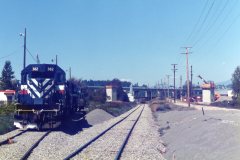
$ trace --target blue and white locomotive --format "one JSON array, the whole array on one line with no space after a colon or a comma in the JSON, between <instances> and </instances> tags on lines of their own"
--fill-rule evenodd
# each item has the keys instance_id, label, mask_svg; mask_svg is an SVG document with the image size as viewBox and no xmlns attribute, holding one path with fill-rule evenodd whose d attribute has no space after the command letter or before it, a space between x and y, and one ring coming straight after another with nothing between
<instances>
[{"instance_id":1,"label":"blue and white locomotive","mask_svg":"<svg viewBox=\"0 0 240 160\"><path fill-rule=\"evenodd\" d=\"M64 71L58 65L52 64L31 64L22 70L21 75L21 83L19 87L18 98L18 103L16 107L14 118L14 125L18 128L42 129L47 128L55 128L60 125L63 118L68 116L76 112L83 112L84 106L84 98L80 88L76 84L66 81L66 75Z\"/></svg>"}]
</instances>

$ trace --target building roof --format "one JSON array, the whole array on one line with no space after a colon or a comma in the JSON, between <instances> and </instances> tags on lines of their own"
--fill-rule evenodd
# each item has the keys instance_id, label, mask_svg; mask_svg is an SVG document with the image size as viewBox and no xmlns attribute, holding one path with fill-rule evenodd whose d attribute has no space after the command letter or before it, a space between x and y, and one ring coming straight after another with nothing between
<instances>
[{"instance_id":1,"label":"building roof","mask_svg":"<svg viewBox=\"0 0 240 160\"><path fill-rule=\"evenodd\" d=\"M4 93L5 94L15 94L16 91L14 90L0 90L0 92Z\"/></svg>"}]
</instances>

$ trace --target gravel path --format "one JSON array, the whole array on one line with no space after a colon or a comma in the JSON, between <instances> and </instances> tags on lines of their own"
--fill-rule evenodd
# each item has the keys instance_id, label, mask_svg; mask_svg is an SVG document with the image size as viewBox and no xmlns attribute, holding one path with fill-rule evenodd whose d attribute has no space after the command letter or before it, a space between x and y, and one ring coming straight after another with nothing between
<instances>
[{"instance_id":1,"label":"gravel path","mask_svg":"<svg viewBox=\"0 0 240 160\"><path fill-rule=\"evenodd\" d=\"M41 138L41 136L46 132L35 132L29 131L14 139L15 143L11 144L2 145L0 148L0 159L3 160L11 160L20 159L35 142Z\"/></svg>"}]
</instances>

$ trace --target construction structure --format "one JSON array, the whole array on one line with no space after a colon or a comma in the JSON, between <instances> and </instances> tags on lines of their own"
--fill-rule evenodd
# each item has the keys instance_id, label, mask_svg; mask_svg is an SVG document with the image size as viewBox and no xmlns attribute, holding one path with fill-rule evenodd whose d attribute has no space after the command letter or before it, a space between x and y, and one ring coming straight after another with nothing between
<instances>
[{"instance_id":1,"label":"construction structure","mask_svg":"<svg viewBox=\"0 0 240 160\"><path fill-rule=\"evenodd\" d=\"M213 81L208 81L204 80L200 75L198 77L205 83L201 85L202 91L202 102L205 103L210 103L214 102L215 98L214 93L215 85Z\"/></svg>"}]
</instances>

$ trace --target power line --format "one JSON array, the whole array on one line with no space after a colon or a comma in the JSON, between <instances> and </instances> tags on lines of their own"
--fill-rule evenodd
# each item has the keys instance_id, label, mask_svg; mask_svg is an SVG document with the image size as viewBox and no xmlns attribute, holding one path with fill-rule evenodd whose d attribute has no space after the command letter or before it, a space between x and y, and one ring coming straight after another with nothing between
<instances>
[{"instance_id":1,"label":"power line","mask_svg":"<svg viewBox=\"0 0 240 160\"><path fill-rule=\"evenodd\" d=\"M37 60L28 49L29 48L26 48L27 52L31 55L32 58L37 64Z\"/></svg>"},{"instance_id":2,"label":"power line","mask_svg":"<svg viewBox=\"0 0 240 160\"><path fill-rule=\"evenodd\" d=\"M219 38L214 46L216 46L222 39L225 35L230 29L240 16L240 14L238 14L234 19L232 22L225 31Z\"/></svg>"},{"instance_id":3,"label":"power line","mask_svg":"<svg viewBox=\"0 0 240 160\"><path fill-rule=\"evenodd\" d=\"M22 48L22 44L20 47L19 45L19 48L15 50L4 56L0 57L0 61L2 59L4 59L11 56L15 54L19 51L20 48Z\"/></svg>"},{"instance_id":4,"label":"power line","mask_svg":"<svg viewBox=\"0 0 240 160\"><path fill-rule=\"evenodd\" d=\"M209 0L207 0L206 3L205 3L200 15L192 30L189 35L185 42L185 43L192 38L192 36L194 32L197 28L198 24L199 24L201 19L202 19L203 14L205 11L207 7Z\"/></svg>"},{"instance_id":5,"label":"power line","mask_svg":"<svg viewBox=\"0 0 240 160\"><path fill-rule=\"evenodd\" d=\"M216 42L211 46L214 46L210 49L213 50L213 48L215 48L220 42L227 33L238 19L239 19L240 15L240 12L239 14L235 16L235 17L225 30L222 34L220 34L219 38L217 38ZM220 25L221 26L223 26L223 24L226 20L228 16L229 18L230 13L234 10L232 9L235 8L238 1L239 0L236 0L232 7L228 13L224 18ZM212 53L211 51L208 55ZM216 30L215 35L217 32Z\"/></svg>"},{"instance_id":6,"label":"power line","mask_svg":"<svg viewBox=\"0 0 240 160\"><path fill-rule=\"evenodd\" d=\"M215 3L215 0L214 0L208 10L206 15L205 15L204 19L201 24L199 28L196 33L200 33L200 32L202 29L205 23L209 16L209 14L210 14ZM194 46L195 46L198 40L194 42L193 45Z\"/></svg>"},{"instance_id":7,"label":"power line","mask_svg":"<svg viewBox=\"0 0 240 160\"><path fill-rule=\"evenodd\" d=\"M222 9L221 10L221 11L218 15L214 21L214 25L220 17L224 12L229 4L230 0L227 0L224 4ZM198 48L200 48L206 44L206 42L210 41L211 40L212 40L215 35L219 30L219 27L216 27L218 28L214 30L213 34L211 34L211 35L204 43L203 42L201 46L194 50L198 50ZM228 14L225 14L225 16L221 22L218 26L223 26L223 24L228 16L229 16L233 8L233 7L229 10L231 11L226 13ZM209 31L208 29L207 33ZM207 35L206 32L205 35ZM239 0L235 1L236 2Z\"/></svg>"},{"instance_id":8,"label":"power line","mask_svg":"<svg viewBox=\"0 0 240 160\"><path fill-rule=\"evenodd\" d=\"M218 13L216 13L215 19L214 17L211 19L214 19L210 22L213 22L208 24L210 25L206 26L206 29L202 35L200 35L200 36L195 42L193 45L194 46L196 46L203 38L207 36L209 31L211 30L218 20L220 16L221 16L229 2L229 0L227 0L224 4L221 10L220 9Z\"/></svg>"},{"instance_id":9,"label":"power line","mask_svg":"<svg viewBox=\"0 0 240 160\"><path fill-rule=\"evenodd\" d=\"M0 57L0 61L2 59L4 59L11 56L15 54L18 50L16 50L12 52L11 53L6 55L2 57Z\"/></svg>"}]
</instances>

